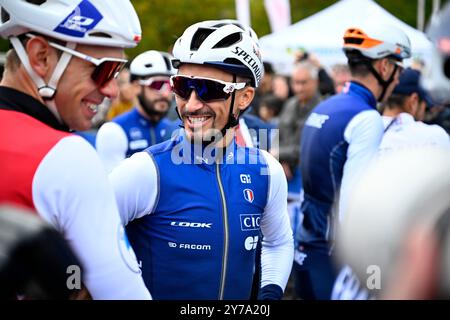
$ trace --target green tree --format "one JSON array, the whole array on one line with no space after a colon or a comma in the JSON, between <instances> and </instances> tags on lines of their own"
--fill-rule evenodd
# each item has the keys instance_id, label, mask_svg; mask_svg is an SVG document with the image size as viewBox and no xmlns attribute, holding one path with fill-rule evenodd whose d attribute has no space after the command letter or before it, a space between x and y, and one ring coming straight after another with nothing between
<instances>
[{"instance_id":1,"label":"green tree","mask_svg":"<svg viewBox=\"0 0 450 320\"><path fill-rule=\"evenodd\" d=\"M168 51L174 42L182 33L187 26L199 21L210 19L236 18L235 7L235 0L131 0L140 17L143 33L142 42L135 48L126 51L130 59L144 51L152 49ZM375 1L391 13L410 25L416 27L417 1L409 0L380 0ZM293 23L305 18L331 5L338 1L332 0L291 0L291 14ZM270 27L262 0L250 0L252 26L260 37L270 33ZM3 39L0 43L0 51L6 51L10 45ZM432 1L428 0L426 10L426 17L430 17ZM442 5L450 0L444 0Z\"/></svg>"}]
</instances>

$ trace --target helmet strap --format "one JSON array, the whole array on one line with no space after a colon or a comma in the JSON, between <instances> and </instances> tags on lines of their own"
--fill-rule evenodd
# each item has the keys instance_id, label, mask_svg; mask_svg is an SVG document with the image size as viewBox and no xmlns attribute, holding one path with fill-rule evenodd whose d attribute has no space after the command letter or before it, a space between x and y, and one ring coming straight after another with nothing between
<instances>
[{"instance_id":1,"label":"helmet strap","mask_svg":"<svg viewBox=\"0 0 450 320\"><path fill-rule=\"evenodd\" d=\"M32 80L35 84L38 90L39 95L42 97L50 111L53 113L60 123L63 123L58 111L54 102L54 97L56 93L56 87L72 56L69 53L63 52L55 68L48 84L34 71L29 62L29 59L21 41L16 37L11 37L10 39L11 43L17 54L22 64ZM67 47L73 50L77 45L74 43L67 43Z\"/></svg>"},{"instance_id":2,"label":"helmet strap","mask_svg":"<svg viewBox=\"0 0 450 320\"><path fill-rule=\"evenodd\" d=\"M236 91L234 90L232 93L231 98L231 102L229 110L228 119L228 120L224 127L221 131L222 137L225 137L226 131L227 130L236 126L239 124L239 120L240 112L237 117L234 116L233 111L234 104L235 100L235 95ZM237 78L235 74L233 74L233 83L237 82Z\"/></svg>"},{"instance_id":3,"label":"helmet strap","mask_svg":"<svg viewBox=\"0 0 450 320\"><path fill-rule=\"evenodd\" d=\"M378 82L381 86L382 87L382 91L380 95L377 100L378 102L382 102L387 91L387 89L392 82L393 82L395 74L398 68L396 64L393 71L390 76L388 80L384 80L380 75L374 68L371 62L368 62L367 64L371 72L377 80Z\"/></svg>"}]
</instances>

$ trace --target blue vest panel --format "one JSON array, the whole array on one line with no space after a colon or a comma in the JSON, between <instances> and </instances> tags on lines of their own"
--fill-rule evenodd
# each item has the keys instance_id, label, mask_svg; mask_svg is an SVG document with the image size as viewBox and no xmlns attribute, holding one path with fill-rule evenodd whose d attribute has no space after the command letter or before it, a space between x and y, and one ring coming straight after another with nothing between
<instances>
[{"instance_id":1,"label":"blue vest panel","mask_svg":"<svg viewBox=\"0 0 450 320\"><path fill-rule=\"evenodd\" d=\"M129 157L136 152L144 150L150 146L160 143L169 139L172 133L177 127L171 121L166 118L161 119L158 123L154 123L145 118L138 112L137 108L133 108L133 109L120 115L111 121L120 125L125 132L128 140L128 148L126 153L126 157Z\"/></svg>"},{"instance_id":2,"label":"blue vest panel","mask_svg":"<svg viewBox=\"0 0 450 320\"><path fill-rule=\"evenodd\" d=\"M302 210L304 218L301 232L296 233L299 237L298 241L302 244L321 247L327 247L327 238L330 226L329 217L333 203L339 192L345 163L347 158L348 143L344 140L344 132L349 122L359 113L366 110L374 110L376 106L376 101L372 93L366 88L356 83L352 82L346 92L332 97L324 101L313 109L305 124L301 139L301 150L300 165L305 198L302 204Z\"/></svg>"},{"instance_id":3,"label":"blue vest panel","mask_svg":"<svg viewBox=\"0 0 450 320\"><path fill-rule=\"evenodd\" d=\"M227 150L222 158L225 163L217 164L212 161L197 159L192 145L180 137L146 149L155 162L159 177L159 193L157 203L152 213L130 223L127 227L127 234L141 264L144 280L154 299L248 299L250 295L254 270L256 244L260 239L260 220L266 206L269 186L269 176L260 174L267 170L267 165L259 150L240 147L233 143ZM185 164L173 160L174 154L184 156ZM193 160L201 163L192 164Z\"/></svg>"}]
</instances>

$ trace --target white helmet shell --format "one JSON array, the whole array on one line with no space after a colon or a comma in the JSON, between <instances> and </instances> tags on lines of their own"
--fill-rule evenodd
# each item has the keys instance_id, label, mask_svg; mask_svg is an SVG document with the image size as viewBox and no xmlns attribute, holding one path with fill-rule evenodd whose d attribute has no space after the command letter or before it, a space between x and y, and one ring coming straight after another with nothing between
<instances>
[{"instance_id":1,"label":"white helmet shell","mask_svg":"<svg viewBox=\"0 0 450 320\"><path fill-rule=\"evenodd\" d=\"M173 54L175 58L174 62L195 64L210 65L226 71L233 74L250 78L253 86L257 87L262 77L264 71L258 42L250 36L251 35L242 28L232 23L227 23L221 20L216 20L212 21L206 21L197 23L187 28L183 34L175 43L173 50Z\"/></svg>"},{"instance_id":2,"label":"white helmet shell","mask_svg":"<svg viewBox=\"0 0 450 320\"><path fill-rule=\"evenodd\" d=\"M171 62L173 58L169 53L154 50L150 50L140 54L131 62L130 69L130 73L134 76L145 78L145 77L161 75L166 76L170 76L176 74L176 70L172 66Z\"/></svg>"},{"instance_id":3,"label":"white helmet shell","mask_svg":"<svg viewBox=\"0 0 450 320\"><path fill-rule=\"evenodd\" d=\"M0 3L2 18L0 25L0 35L5 38L16 36L32 31L64 41L90 45L95 45L128 48L135 47L141 39L141 29L139 20L135 10L129 0L83 0L79 1L69 0L43 0L41 4L34 4L26 0L5 0Z\"/></svg>"},{"instance_id":4,"label":"white helmet shell","mask_svg":"<svg viewBox=\"0 0 450 320\"><path fill-rule=\"evenodd\" d=\"M219 20L215 20L205 21L205 23L211 22L211 26L215 26L229 24L233 24L239 27L249 34L255 41L259 41L259 39L256 33L250 26L243 24L238 20L232 19L223 19Z\"/></svg>"},{"instance_id":5,"label":"white helmet shell","mask_svg":"<svg viewBox=\"0 0 450 320\"><path fill-rule=\"evenodd\" d=\"M348 28L344 35L344 50L354 49L359 51L364 56L371 59L380 59L389 56L393 56L400 60L410 58L411 54L411 46L409 38L405 32L393 26L383 25L368 25L362 28Z\"/></svg>"},{"instance_id":6,"label":"white helmet shell","mask_svg":"<svg viewBox=\"0 0 450 320\"><path fill-rule=\"evenodd\" d=\"M429 91L430 94L435 102L445 104L450 104L450 4L447 4L438 15L434 16L428 29L427 33L433 44L431 59L431 63L426 64L423 74L422 80L424 88Z\"/></svg>"}]
</instances>

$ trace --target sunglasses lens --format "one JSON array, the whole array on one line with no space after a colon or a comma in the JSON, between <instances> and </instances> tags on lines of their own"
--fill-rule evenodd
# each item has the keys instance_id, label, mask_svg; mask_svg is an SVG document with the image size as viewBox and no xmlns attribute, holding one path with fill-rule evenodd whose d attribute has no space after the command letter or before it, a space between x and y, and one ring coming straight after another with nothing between
<instances>
[{"instance_id":1,"label":"sunglasses lens","mask_svg":"<svg viewBox=\"0 0 450 320\"><path fill-rule=\"evenodd\" d=\"M170 88L170 81L168 80L154 80L147 86L150 88L158 91L164 88Z\"/></svg>"},{"instance_id":2,"label":"sunglasses lens","mask_svg":"<svg viewBox=\"0 0 450 320\"><path fill-rule=\"evenodd\" d=\"M125 62L119 61L105 61L96 67L91 76L93 80L99 87L103 87L105 85L111 80L116 77L117 77L118 73L121 71L125 64Z\"/></svg>"},{"instance_id":3,"label":"sunglasses lens","mask_svg":"<svg viewBox=\"0 0 450 320\"><path fill-rule=\"evenodd\" d=\"M195 90L198 96L201 100L206 102L216 100L225 100L229 98L230 94L223 91L225 85L222 83L213 80L196 78L189 78L181 76L176 76L172 78L173 90L177 95L183 99L187 100L191 94L192 90Z\"/></svg>"}]
</instances>

